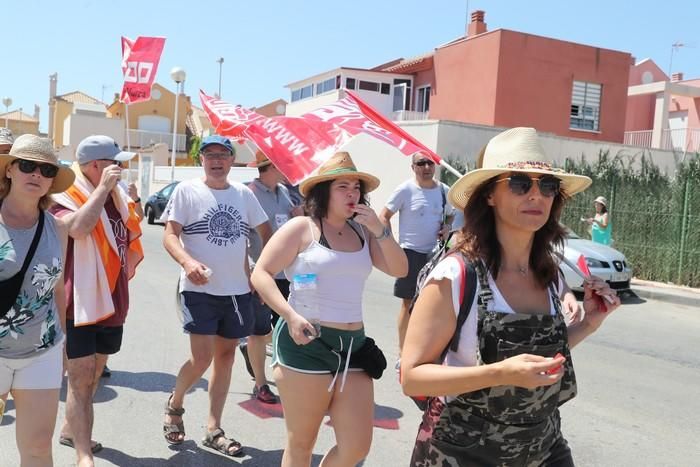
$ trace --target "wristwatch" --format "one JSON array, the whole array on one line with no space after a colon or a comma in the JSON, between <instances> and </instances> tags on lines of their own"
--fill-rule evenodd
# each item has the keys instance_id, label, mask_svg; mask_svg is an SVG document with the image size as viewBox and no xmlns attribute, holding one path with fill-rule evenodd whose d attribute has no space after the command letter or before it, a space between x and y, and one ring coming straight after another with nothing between
<instances>
[{"instance_id":1,"label":"wristwatch","mask_svg":"<svg viewBox=\"0 0 700 467\"><path fill-rule=\"evenodd\" d=\"M141 202L141 198L139 197L136 197L138 198L134 200L133 199L134 203L139 203Z\"/></svg>"},{"instance_id":2,"label":"wristwatch","mask_svg":"<svg viewBox=\"0 0 700 467\"><path fill-rule=\"evenodd\" d=\"M382 240L391 236L391 231L386 225L383 230L381 235L377 236L375 236L375 239L378 241Z\"/></svg>"}]
</instances>

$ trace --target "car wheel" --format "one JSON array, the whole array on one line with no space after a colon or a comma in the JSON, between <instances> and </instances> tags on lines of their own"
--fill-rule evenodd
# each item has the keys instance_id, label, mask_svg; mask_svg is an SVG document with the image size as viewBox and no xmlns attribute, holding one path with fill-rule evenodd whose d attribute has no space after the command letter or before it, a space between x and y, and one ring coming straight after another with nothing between
<instances>
[{"instance_id":1,"label":"car wheel","mask_svg":"<svg viewBox=\"0 0 700 467\"><path fill-rule=\"evenodd\" d=\"M148 206L147 205L146 210L147 220L148 224L152 225L155 224L155 213L152 207Z\"/></svg>"}]
</instances>

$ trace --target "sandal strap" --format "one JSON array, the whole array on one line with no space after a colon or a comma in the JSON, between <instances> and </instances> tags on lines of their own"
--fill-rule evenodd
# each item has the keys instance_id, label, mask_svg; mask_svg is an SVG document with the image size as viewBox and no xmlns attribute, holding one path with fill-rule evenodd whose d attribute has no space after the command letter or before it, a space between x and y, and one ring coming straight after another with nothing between
<instances>
[{"instance_id":1,"label":"sandal strap","mask_svg":"<svg viewBox=\"0 0 700 467\"><path fill-rule=\"evenodd\" d=\"M225 438L225 432L220 428L218 428L211 432L208 432L206 436L211 442L215 442L218 438L223 437Z\"/></svg>"},{"instance_id":2,"label":"sandal strap","mask_svg":"<svg viewBox=\"0 0 700 467\"><path fill-rule=\"evenodd\" d=\"M165 407L165 413L166 415L175 416L182 416L185 412L185 411L184 407L179 408L175 408L170 405L170 402L172 398L172 393L166 402Z\"/></svg>"},{"instance_id":3,"label":"sandal strap","mask_svg":"<svg viewBox=\"0 0 700 467\"><path fill-rule=\"evenodd\" d=\"M167 435L174 434L185 433L184 429L184 425L183 423L171 424L164 423L163 426L164 434Z\"/></svg>"}]
</instances>

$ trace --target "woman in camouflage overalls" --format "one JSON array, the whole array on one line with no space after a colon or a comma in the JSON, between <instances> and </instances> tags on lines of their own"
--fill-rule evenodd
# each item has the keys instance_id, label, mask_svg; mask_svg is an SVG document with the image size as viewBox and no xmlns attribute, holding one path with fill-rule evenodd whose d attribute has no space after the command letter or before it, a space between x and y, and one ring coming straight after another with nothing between
<instances>
[{"instance_id":1,"label":"woman in camouflage overalls","mask_svg":"<svg viewBox=\"0 0 700 467\"><path fill-rule=\"evenodd\" d=\"M564 284L553 252L563 244L564 234L559 219L565 200L590 186L590 178L566 173L549 165L533 128L515 128L495 136L482 151L482 167L463 176L449 191L450 203L464 211L466 222L462 232L464 238L458 249L473 265L478 277L475 303L460 330L458 348L444 353L456 330L456 318L462 292L464 268L455 257L449 256L436 266L420 295L411 318L402 355L403 388L408 395L427 395L432 397L421 423L410 466L573 466L573 461L567 443L561 433L558 407L576 395L575 375L569 350L597 329L610 312L619 306L619 299L603 280L590 278L584 284L584 319L566 328L558 297Z\"/></svg>"}]
</instances>

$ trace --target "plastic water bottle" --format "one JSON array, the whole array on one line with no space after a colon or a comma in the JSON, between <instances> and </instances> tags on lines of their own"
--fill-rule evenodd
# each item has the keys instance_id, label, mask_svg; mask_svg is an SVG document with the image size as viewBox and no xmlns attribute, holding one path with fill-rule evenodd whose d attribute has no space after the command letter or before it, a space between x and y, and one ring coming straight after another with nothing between
<instances>
[{"instance_id":1,"label":"plastic water bottle","mask_svg":"<svg viewBox=\"0 0 700 467\"><path fill-rule=\"evenodd\" d=\"M305 274L297 274L293 276L292 284L294 295L294 301L295 311L305 318L308 322L314 326L315 331L314 335L308 335L308 337L315 338L321 336L320 311L317 298L317 275L314 273L309 273Z\"/></svg>"}]
</instances>

